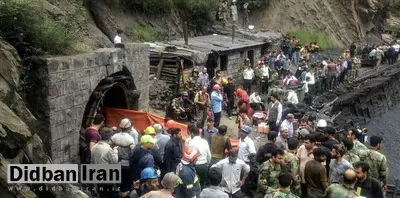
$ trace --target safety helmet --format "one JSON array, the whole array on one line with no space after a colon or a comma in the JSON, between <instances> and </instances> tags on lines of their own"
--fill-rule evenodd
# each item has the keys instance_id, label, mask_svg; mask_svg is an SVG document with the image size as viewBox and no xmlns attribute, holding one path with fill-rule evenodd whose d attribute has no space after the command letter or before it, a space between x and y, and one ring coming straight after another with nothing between
<instances>
[{"instance_id":1,"label":"safety helmet","mask_svg":"<svg viewBox=\"0 0 400 198\"><path fill-rule=\"evenodd\" d=\"M215 84L213 87L214 90L221 90L221 86L219 84Z\"/></svg>"},{"instance_id":2,"label":"safety helmet","mask_svg":"<svg viewBox=\"0 0 400 198\"><path fill-rule=\"evenodd\" d=\"M156 170L154 168L148 167L144 169L143 169L140 175L140 181L145 181L153 179L158 179L159 177L159 175L158 175Z\"/></svg>"},{"instance_id":3,"label":"safety helmet","mask_svg":"<svg viewBox=\"0 0 400 198\"><path fill-rule=\"evenodd\" d=\"M200 156L200 152L199 151L197 148L186 147L184 150L182 159L187 162L191 163L195 162L196 159Z\"/></svg>"},{"instance_id":4,"label":"safety helmet","mask_svg":"<svg viewBox=\"0 0 400 198\"><path fill-rule=\"evenodd\" d=\"M221 81L222 85L224 85L228 84L228 82L227 78L222 78L222 83Z\"/></svg>"},{"instance_id":5,"label":"safety helmet","mask_svg":"<svg viewBox=\"0 0 400 198\"><path fill-rule=\"evenodd\" d=\"M175 121L174 120L170 120L166 122L165 127L167 129L173 128L175 125Z\"/></svg>"},{"instance_id":6,"label":"safety helmet","mask_svg":"<svg viewBox=\"0 0 400 198\"><path fill-rule=\"evenodd\" d=\"M155 127L149 126L144 130L144 134L147 135L155 135L156 133L156 132L154 128Z\"/></svg>"},{"instance_id":7,"label":"safety helmet","mask_svg":"<svg viewBox=\"0 0 400 198\"><path fill-rule=\"evenodd\" d=\"M317 127L322 128L326 127L327 126L327 122L323 119L320 119L317 124Z\"/></svg>"},{"instance_id":8,"label":"safety helmet","mask_svg":"<svg viewBox=\"0 0 400 198\"><path fill-rule=\"evenodd\" d=\"M180 94L181 96L188 97L189 95L187 91L182 91Z\"/></svg>"},{"instance_id":9,"label":"safety helmet","mask_svg":"<svg viewBox=\"0 0 400 198\"><path fill-rule=\"evenodd\" d=\"M126 129L131 127L132 126L131 121L127 118L125 118L121 120L120 125L119 125L121 129Z\"/></svg>"}]
</instances>

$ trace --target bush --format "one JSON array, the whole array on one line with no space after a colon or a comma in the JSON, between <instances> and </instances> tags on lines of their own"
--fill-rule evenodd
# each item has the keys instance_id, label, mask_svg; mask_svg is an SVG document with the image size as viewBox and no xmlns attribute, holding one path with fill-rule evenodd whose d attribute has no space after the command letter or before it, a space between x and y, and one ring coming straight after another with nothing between
<instances>
[{"instance_id":1,"label":"bush","mask_svg":"<svg viewBox=\"0 0 400 198\"><path fill-rule=\"evenodd\" d=\"M17 49L20 54L27 55L59 54L62 54L70 49L76 38L71 23L58 21L54 21L47 16L43 9L39 0L0 0L0 36L12 44Z\"/></svg>"},{"instance_id":2,"label":"bush","mask_svg":"<svg viewBox=\"0 0 400 198\"><path fill-rule=\"evenodd\" d=\"M288 33L289 36L293 36L299 39L301 44L304 45L306 45L310 43L311 42L317 42L318 46L322 49L329 49L334 47L331 37L325 33L314 31L309 30L305 29L299 29L301 30L293 31Z\"/></svg>"},{"instance_id":3,"label":"bush","mask_svg":"<svg viewBox=\"0 0 400 198\"><path fill-rule=\"evenodd\" d=\"M213 21L216 11L217 5L215 0L172 0L172 2L175 7L175 8L179 10L181 15L185 15L185 16L188 20L188 25L194 26L196 30L200 30L200 31L212 25Z\"/></svg>"},{"instance_id":4,"label":"bush","mask_svg":"<svg viewBox=\"0 0 400 198\"><path fill-rule=\"evenodd\" d=\"M129 32L128 32L134 41L135 40L145 42L153 42L157 40L158 40L158 33L155 29L144 24L135 24L129 27L128 28Z\"/></svg>"},{"instance_id":5,"label":"bush","mask_svg":"<svg viewBox=\"0 0 400 198\"><path fill-rule=\"evenodd\" d=\"M143 14L146 14L150 16L157 16L163 14L165 14L172 6L171 0L125 0L124 3L128 6Z\"/></svg>"}]
</instances>

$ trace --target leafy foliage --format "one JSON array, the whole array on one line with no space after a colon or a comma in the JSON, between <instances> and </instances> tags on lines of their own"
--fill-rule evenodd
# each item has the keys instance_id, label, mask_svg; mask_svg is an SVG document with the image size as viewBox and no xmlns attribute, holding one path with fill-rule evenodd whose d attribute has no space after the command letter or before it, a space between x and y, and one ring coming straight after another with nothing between
<instances>
[{"instance_id":1,"label":"leafy foliage","mask_svg":"<svg viewBox=\"0 0 400 198\"><path fill-rule=\"evenodd\" d=\"M270 0L238 0L236 4L238 7L238 9L243 9L243 6L245 3L249 3L248 8L248 9L252 10L253 9L259 9L268 7L269 5Z\"/></svg>"},{"instance_id":2,"label":"leafy foliage","mask_svg":"<svg viewBox=\"0 0 400 198\"><path fill-rule=\"evenodd\" d=\"M294 31L288 33L289 36L293 36L299 39L301 44L304 45L306 45L310 43L311 42L317 42L318 46L322 49L329 49L334 47L334 45L331 38L328 34L321 32L314 31L305 29L302 29Z\"/></svg>"},{"instance_id":3,"label":"leafy foliage","mask_svg":"<svg viewBox=\"0 0 400 198\"><path fill-rule=\"evenodd\" d=\"M130 36L131 34L132 39L144 42L153 42L157 40L158 36L158 34L156 30L155 29L145 25L146 24L135 24L129 27L128 28Z\"/></svg>"},{"instance_id":4,"label":"leafy foliage","mask_svg":"<svg viewBox=\"0 0 400 198\"><path fill-rule=\"evenodd\" d=\"M17 49L20 54L27 55L59 54L70 50L73 43L74 43L76 36L75 37L76 29L68 19L72 16L67 14L63 20L55 21L49 18L40 5L42 4L37 0L0 0L0 36L12 44Z\"/></svg>"}]
</instances>

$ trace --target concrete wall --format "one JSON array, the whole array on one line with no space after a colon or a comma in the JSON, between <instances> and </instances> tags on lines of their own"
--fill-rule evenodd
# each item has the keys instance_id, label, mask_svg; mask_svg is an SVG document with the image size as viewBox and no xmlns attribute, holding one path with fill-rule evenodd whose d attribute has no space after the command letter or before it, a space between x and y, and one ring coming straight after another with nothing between
<instances>
[{"instance_id":1,"label":"concrete wall","mask_svg":"<svg viewBox=\"0 0 400 198\"><path fill-rule=\"evenodd\" d=\"M258 59L261 55L261 46L259 47L249 48L245 48L241 50L239 50L231 51L228 56L228 67L226 71L223 71L224 76L229 76L233 78L236 84L241 83L243 79L242 73L240 70L242 66L243 68L244 62L244 61L248 56L248 51L253 50L254 52L254 63L253 67L256 66L256 63ZM221 67L221 63L219 58L219 64ZM220 66L218 69L221 68Z\"/></svg>"},{"instance_id":2,"label":"concrete wall","mask_svg":"<svg viewBox=\"0 0 400 198\"><path fill-rule=\"evenodd\" d=\"M148 110L149 94L149 82L148 78L149 74L149 46L145 44L136 44L133 43L125 45L125 49L113 48L100 49L90 53L73 56L59 57L49 58L45 60L48 70L49 79L48 86L48 94L47 98L49 106L50 132L52 138L47 138L46 144L51 144L51 155L54 163L72 163L78 161L79 141L79 133L84 112L90 96L100 81L106 77L116 72L121 71L124 66L128 68L132 75L137 88L141 93L139 101L139 109L144 110Z\"/></svg>"}]
</instances>

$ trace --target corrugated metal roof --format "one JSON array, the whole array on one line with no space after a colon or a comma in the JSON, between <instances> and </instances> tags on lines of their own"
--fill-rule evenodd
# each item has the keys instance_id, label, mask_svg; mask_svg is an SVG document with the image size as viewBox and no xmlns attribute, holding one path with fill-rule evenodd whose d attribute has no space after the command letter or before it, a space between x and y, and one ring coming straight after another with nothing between
<instances>
[{"instance_id":1,"label":"corrugated metal roof","mask_svg":"<svg viewBox=\"0 0 400 198\"><path fill-rule=\"evenodd\" d=\"M227 51L244 48L247 47L259 46L265 43L263 42L256 41L240 38L235 38L234 43L232 43L232 38L231 36L219 35L213 34L215 35L209 35L190 38L189 39L189 45L187 46L184 45L184 39L183 39L176 41L171 41L170 44L180 46L180 47L192 49L201 51L202 52L211 52L212 50L222 52Z\"/></svg>"}]
</instances>

